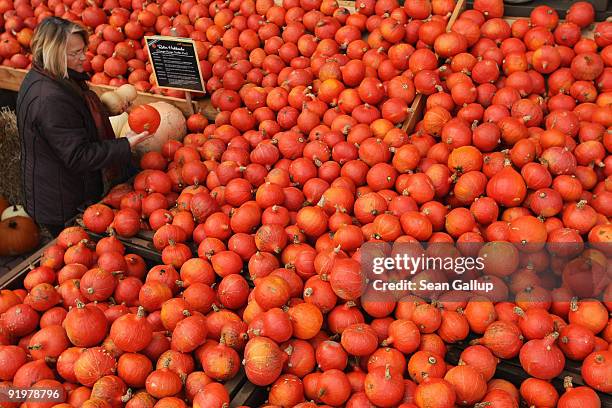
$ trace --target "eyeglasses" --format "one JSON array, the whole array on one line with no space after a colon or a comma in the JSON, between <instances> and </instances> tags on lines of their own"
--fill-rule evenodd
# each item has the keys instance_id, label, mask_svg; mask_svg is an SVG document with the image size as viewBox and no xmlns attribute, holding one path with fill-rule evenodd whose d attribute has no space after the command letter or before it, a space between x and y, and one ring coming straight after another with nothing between
<instances>
[{"instance_id":1,"label":"eyeglasses","mask_svg":"<svg viewBox=\"0 0 612 408\"><path fill-rule=\"evenodd\" d=\"M85 56L88 49L87 47L86 47L81 50L75 52L69 53L67 53L67 56L71 58L76 58L80 56Z\"/></svg>"}]
</instances>

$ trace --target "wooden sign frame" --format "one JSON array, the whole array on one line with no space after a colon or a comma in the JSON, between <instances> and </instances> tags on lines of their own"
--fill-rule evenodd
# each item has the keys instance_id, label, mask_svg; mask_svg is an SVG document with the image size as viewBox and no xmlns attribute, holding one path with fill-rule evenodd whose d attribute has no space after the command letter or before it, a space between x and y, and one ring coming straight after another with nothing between
<instances>
[{"instance_id":1,"label":"wooden sign frame","mask_svg":"<svg viewBox=\"0 0 612 408\"><path fill-rule=\"evenodd\" d=\"M148 58L152 68L157 84L158 88L173 89L185 91L190 100L190 92L195 92L206 93L206 88L205 83L203 79L201 69L197 55L196 45L194 40L190 38L175 37L167 36L146 36L144 37L147 50ZM200 92L200 90L188 89L179 87L167 86L161 86L158 81L158 76L152 58L149 41L152 40L160 40L179 43L187 43L191 45L195 53L197 63L198 75L202 89Z\"/></svg>"}]
</instances>

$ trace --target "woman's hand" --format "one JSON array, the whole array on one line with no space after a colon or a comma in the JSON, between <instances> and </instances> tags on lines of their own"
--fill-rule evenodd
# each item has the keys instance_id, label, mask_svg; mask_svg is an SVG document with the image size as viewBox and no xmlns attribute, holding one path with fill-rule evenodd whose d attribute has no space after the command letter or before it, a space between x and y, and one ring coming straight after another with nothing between
<instances>
[{"instance_id":1,"label":"woman's hand","mask_svg":"<svg viewBox=\"0 0 612 408\"><path fill-rule=\"evenodd\" d=\"M130 130L127 134L126 137L132 149L137 145L153 136L153 134L151 134L147 131L138 134Z\"/></svg>"}]
</instances>

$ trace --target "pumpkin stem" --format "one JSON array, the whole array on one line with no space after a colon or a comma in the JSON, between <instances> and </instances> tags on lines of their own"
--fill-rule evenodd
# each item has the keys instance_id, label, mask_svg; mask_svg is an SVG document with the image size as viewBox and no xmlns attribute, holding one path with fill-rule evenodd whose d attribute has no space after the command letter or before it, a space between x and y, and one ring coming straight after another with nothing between
<instances>
[{"instance_id":1,"label":"pumpkin stem","mask_svg":"<svg viewBox=\"0 0 612 408\"><path fill-rule=\"evenodd\" d=\"M567 390L573 388L572 379L572 377L570 376L566 376L565 378L564 376L564 380L563 384L565 389Z\"/></svg>"},{"instance_id":2,"label":"pumpkin stem","mask_svg":"<svg viewBox=\"0 0 612 408\"><path fill-rule=\"evenodd\" d=\"M145 310L143 306L139 306L137 312L137 317L142 318L146 316Z\"/></svg>"},{"instance_id":3,"label":"pumpkin stem","mask_svg":"<svg viewBox=\"0 0 612 408\"><path fill-rule=\"evenodd\" d=\"M573 313L574 312L578 311L578 299L577 297L573 297L570 302L570 309Z\"/></svg>"},{"instance_id":4,"label":"pumpkin stem","mask_svg":"<svg viewBox=\"0 0 612 408\"><path fill-rule=\"evenodd\" d=\"M433 356L429 356L428 361L431 364L435 364L437 363L437 359Z\"/></svg>"},{"instance_id":5,"label":"pumpkin stem","mask_svg":"<svg viewBox=\"0 0 612 408\"><path fill-rule=\"evenodd\" d=\"M125 403L127 403L132 397L132 392L131 388L128 388L126 394L121 397L121 401Z\"/></svg>"},{"instance_id":6,"label":"pumpkin stem","mask_svg":"<svg viewBox=\"0 0 612 408\"><path fill-rule=\"evenodd\" d=\"M476 339L475 339L469 342L470 345L478 345L482 344L482 338L478 338Z\"/></svg>"},{"instance_id":7,"label":"pumpkin stem","mask_svg":"<svg viewBox=\"0 0 612 408\"><path fill-rule=\"evenodd\" d=\"M390 380L391 379L390 366L389 364L386 364L385 369L385 378L386 380Z\"/></svg>"},{"instance_id":8,"label":"pumpkin stem","mask_svg":"<svg viewBox=\"0 0 612 408\"><path fill-rule=\"evenodd\" d=\"M544 339L544 343L547 349L548 350L549 350L552 344L558 339L559 335L559 333L557 332L552 332L551 334L547 335Z\"/></svg>"},{"instance_id":9,"label":"pumpkin stem","mask_svg":"<svg viewBox=\"0 0 612 408\"><path fill-rule=\"evenodd\" d=\"M519 316L523 318L526 316L525 312L520 307L516 306L515 308L514 306L513 312Z\"/></svg>"},{"instance_id":10,"label":"pumpkin stem","mask_svg":"<svg viewBox=\"0 0 612 408\"><path fill-rule=\"evenodd\" d=\"M190 314L189 310L186 309L182 311L182 314L187 317L190 317L191 316L191 312Z\"/></svg>"},{"instance_id":11,"label":"pumpkin stem","mask_svg":"<svg viewBox=\"0 0 612 408\"><path fill-rule=\"evenodd\" d=\"M85 306L85 304L78 299L77 298L75 302L78 309L83 309Z\"/></svg>"}]
</instances>

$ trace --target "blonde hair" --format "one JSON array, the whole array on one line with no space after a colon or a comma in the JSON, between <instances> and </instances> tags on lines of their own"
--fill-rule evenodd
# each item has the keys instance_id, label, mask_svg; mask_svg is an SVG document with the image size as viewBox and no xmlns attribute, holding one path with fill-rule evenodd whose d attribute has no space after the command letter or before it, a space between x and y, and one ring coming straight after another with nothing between
<instances>
[{"instance_id":1,"label":"blonde hair","mask_svg":"<svg viewBox=\"0 0 612 408\"><path fill-rule=\"evenodd\" d=\"M73 34L79 34L87 46L88 40L87 31L81 26L70 21L56 17L48 17L42 21L36 30L32 39L31 46L34 63L59 79L68 77L67 62L67 46L68 38Z\"/></svg>"}]
</instances>

